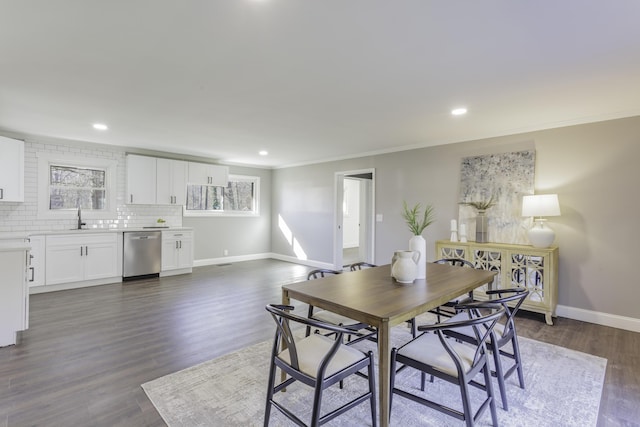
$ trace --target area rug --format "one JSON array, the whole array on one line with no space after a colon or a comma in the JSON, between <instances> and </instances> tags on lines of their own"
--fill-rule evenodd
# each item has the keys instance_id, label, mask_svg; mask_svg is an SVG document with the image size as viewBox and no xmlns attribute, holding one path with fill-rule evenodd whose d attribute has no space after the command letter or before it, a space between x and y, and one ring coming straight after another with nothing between
<instances>
[{"instance_id":1,"label":"area rug","mask_svg":"<svg viewBox=\"0 0 640 427\"><path fill-rule=\"evenodd\" d=\"M143 389L169 427L220 426L263 426L269 355L272 341L266 341L143 384ZM503 411L496 382L494 378L499 423L503 426L582 426L596 426L607 360L599 357L528 339L520 338L526 389L519 389L515 373L506 381L509 395L509 411ZM398 396L394 396L390 424L394 426L460 426L462 422ZM309 420L311 394L309 388L299 384L288 388L287 393L279 393L278 399L304 419ZM323 400L323 408L337 407L366 387L366 381L358 377L352 377L345 381L344 389L340 390L337 386L326 391ZM461 408L458 387L436 379L434 383L428 383L424 395L452 407ZM332 426L364 426L371 425L369 404L363 404L325 425ZM397 386L419 392L420 374L406 370L396 377ZM392 329L393 346L398 346L411 338L406 326ZM270 418L270 426L289 426L293 424L274 408ZM482 401L482 392L473 388L471 402ZM478 425L491 425L490 414L486 411ZM372 343L361 343L363 349L376 349Z\"/></svg>"}]
</instances>

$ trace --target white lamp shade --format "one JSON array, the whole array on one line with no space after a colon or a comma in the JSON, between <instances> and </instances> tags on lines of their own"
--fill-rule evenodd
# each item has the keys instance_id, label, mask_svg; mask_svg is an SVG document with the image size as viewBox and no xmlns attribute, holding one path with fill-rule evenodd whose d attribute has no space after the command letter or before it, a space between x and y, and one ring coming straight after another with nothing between
<instances>
[{"instance_id":1,"label":"white lamp shade","mask_svg":"<svg viewBox=\"0 0 640 427\"><path fill-rule=\"evenodd\" d=\"M549 216L558 216L561 214L557 194L548 194L544 195L529 195L523 197L522 208L522 216L544 217Z\"/></svg>"}]
</instances>

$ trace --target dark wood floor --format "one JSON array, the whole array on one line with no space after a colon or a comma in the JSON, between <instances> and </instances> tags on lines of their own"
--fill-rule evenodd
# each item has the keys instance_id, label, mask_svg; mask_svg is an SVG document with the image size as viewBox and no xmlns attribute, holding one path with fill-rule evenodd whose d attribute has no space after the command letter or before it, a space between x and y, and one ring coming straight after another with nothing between
<instances>
[{"instance_id":1,"label":"dark wood floor","mask_svg":"<svg viewBox=\"0 0 640 427\"><path fill-rule=\"evenodd\" d=\"M194 274L35 295L31 297L31 328L23 333L19 345L0 349L0 426L164 426L163 422L141 388L142 383L270 338L273 332L272 322L263 308L267 302L280 302L282 284L303 279L310 268L273 260L260 260L227 265L194 268ZM640 416L640 334L559 318L553 327L545 325L541 316L528 315L517 318L520 335L605 357L609 360L599 419L599 426L637 425Z\"/></svg>"}]
</instances>

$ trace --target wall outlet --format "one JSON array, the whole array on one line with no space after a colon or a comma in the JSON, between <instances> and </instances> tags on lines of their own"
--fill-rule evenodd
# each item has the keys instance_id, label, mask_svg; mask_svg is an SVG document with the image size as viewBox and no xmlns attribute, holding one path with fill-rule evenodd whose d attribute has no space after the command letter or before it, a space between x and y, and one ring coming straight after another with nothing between
<instances>
[{"instance_id":1,"label":"wall outlet","mask_svg":"<svg viewBox=\"0 0 640 427\"><path fill-rule=\"evenodd\" d=\"M228 251L229 250L225 249L223 251L223 256L228 256Z\"/></svg>"}]
</instances>

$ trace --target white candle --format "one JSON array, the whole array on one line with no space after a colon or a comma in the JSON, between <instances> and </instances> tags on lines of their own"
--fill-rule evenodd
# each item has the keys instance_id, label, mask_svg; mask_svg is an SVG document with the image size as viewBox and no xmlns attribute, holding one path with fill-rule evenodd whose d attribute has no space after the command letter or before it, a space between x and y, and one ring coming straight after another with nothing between
<instances>
[{"instance_id":1,"label":"white candle","mask_svg":"<svg viewBox=\"0 0 640 427\"><path fill-rule=\"evenodd\" d=\"M454 219L452 219L451 222L451 231L457 231L457 221Z\"/></svg>"},{"instance_id":2,"label":"white candle","mask_svg":"<svg viewBox=\"0 0 640 427\"><path fill-rule=\"evenodd\" d=\"M460 224L460 235L462 236L466 236L466 225L464 224Z\"/></svg>"}]
</instances>

